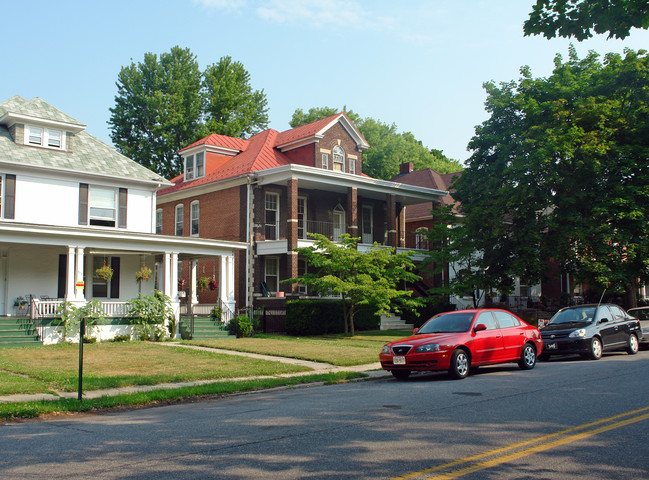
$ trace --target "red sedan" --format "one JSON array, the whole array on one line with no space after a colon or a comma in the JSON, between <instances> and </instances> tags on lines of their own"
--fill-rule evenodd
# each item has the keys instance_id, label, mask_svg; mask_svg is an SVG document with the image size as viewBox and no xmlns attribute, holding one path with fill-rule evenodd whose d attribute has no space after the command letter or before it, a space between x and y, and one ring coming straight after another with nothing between
<instances>
[{"instance_id":1,"label":"red sedan","mask_svg":"<svg viewBox=\"0 0 649 480\"><path fill-rule=\"evenodd\" d=\"M537 357L542 352L543 344L538 328L529 325L515 315L507 311L498 309L475 309L457 311L439 314L431 318L420 328L415 330L412 336L384 345L380 354L382 368L391 372L393 376L399 379L406 379L412 371L426 371L447 370L453 378L460 379L465 378L473 367L510 362L517 362L521 369L531 369L535 366Z\"/></svg>"}]
</instances>

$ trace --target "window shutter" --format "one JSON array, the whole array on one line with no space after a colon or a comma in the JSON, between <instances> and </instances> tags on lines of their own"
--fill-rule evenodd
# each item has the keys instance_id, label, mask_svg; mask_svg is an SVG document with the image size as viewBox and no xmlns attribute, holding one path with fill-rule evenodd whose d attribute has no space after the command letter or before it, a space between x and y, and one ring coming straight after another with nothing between
<instances>
[{"instance_id":1,"label":"window shutter","mask_svg":"<svg viewBox=\"0 0 649 480\"><path fill-rule=\"evenodd\" d=\"M12 174L6 174L5 191L5 207L4 218L9 219L15 219L15 198L16 180L16 176Z\"/></svg>"},{"instance_id":2,"label":"window shutter","mask_svg":"<svg viewBox=\"0 0 649 480\"><path fill-rule=\"evenodd\" d=\"M57 298L65 298L66 294L67 270L67 255L61 254L63 255L59 255L58 283L57 294Z\"/></svg>"},{"instance_id":3,"label":"window shutter","mask_svg":"<svg viewBox=\"0 0 649 480\"><path fill-rule=\"evenodd\" d=\"M88 225L88 184L80 183L79 190L79 219L78 221L79 225Z\"/></svg>"},{"instance_id":4,"label":"window shutter","mask_svg":"<svg viewBox=\"0 0 649 480\"><path fill-rule=\"evenodd\" d=\"M127 188L119 188L118 205L118 228L127 228Z\"/></svg>"},{"instance_id":5,"label":"window shutter","mask_svg":"<svg viewBox=\"0 0 649 480\"><path fill-rule=\"evenodd\" d=\"M113 275L110 282L110 298L119 298L120 294L120 257L111 257L111 267L113 270Z\"/></svg>"}]
</instances>

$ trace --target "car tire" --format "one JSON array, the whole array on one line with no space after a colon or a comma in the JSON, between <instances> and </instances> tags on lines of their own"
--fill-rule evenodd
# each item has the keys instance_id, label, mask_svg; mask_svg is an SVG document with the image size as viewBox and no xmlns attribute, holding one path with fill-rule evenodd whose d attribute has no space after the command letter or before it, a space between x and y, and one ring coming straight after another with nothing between
<instances>
[{"instance_id":1,"label":"car tire","mask_svg":"<svg viewBox=\"0 0 649 480\"><path fill-rule=\"evenodd\" d=\"M411 372L410 370L392 370L391 373L395 379L404 380L406 379L410 376Z\"/></svg>"},{"instance_id":2,"label":"car tire","mask_svg":"<svg viewBox=\"0 0 649 480\"><path fill-rule=\"evenodd\" d=\"M637 336L634 333L629 336L627 348L626 350L629 355L633 355L639 352L639 344Z\"/></svg>"},{"instance_id":3,"label":"car tire","mask_svg":"<svg viewBox=\"0 0 649 480\"><path fill-rule=\"evenodd\" d=\"M463 379L467 377L469 373L470 369L470 361L468 353L464 350L458 347L453 353L451 357L449 371L450 376L455 379Z\"/></svg>"},{"instance_id":4,"label":"car tire","mask_svg":"<svg viewBox=\"0 0 649 480\"><path fill-rule=\"evenodd\" d=\"M528 370L533 369L536 363L537 356L536 355L536 351L532 344L526 343L523 347L521 352L521 356L518 364L521 369Z\"/></svg>"},{"instance_id":5,"label":"car tire","mask_svg":"<svg viewBox=\"0 0 649 480\"><path fill-rule=\"evenodd\" d=\"M600 338L594 337L591 341L589 355L588 353L588 358L592 360L599 360L602 355L602 344Z\"/></svg>"},{"instance_id":6,"label":"car tire","mask_svg":"<svg viewBox=\"0 0 649 480\"><path fill-rule=\"evenodd\" d=\"M537 359L542 362L549 361L550 357L550 355L546 353L541 353L543 354L538 355Z\"/></svg>"}]
</instances>

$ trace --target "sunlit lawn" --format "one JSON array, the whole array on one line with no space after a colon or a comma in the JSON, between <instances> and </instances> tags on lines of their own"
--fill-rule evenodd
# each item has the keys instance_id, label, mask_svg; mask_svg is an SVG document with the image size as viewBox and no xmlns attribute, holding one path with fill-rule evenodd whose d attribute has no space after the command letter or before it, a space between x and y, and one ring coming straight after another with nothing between
<instances>
[{"instance_id":1,"label":"sunlit lawn","mask_svg":"<svg viewBox=\"0 0 649 480\"><path fill-rule=\"evenodd\" d=\"M352 337L346 337L341 335L312 337L291 337L275 335L258 335L248 338L231 339L199 340L186 341L185 343L239 351L294 358L327 363L339 366L363 365L378 362L378 354L383 344L407 336L411 332L397 331L385 331L383 332L363 332Z\"/></svg>"},{"instance_id":2,"label":"sunlit lawn","mask_svg":"<svg viewBox=\"0 0 649 480\"><path fill-rule=\"evenodd\" d=\"M151 343L129 342L89 344L84 346L83 369L83 390L92 390L137 385L148 385L169 382L180 382L279 374L310 370L303 367L237 356L233 356ZM51 390L75 391L78 383L79 347L71 343L37 347L0 349L0 394L47 392ZM26 375L28 379L15 374Z\"/></svg>"}]
</instances>

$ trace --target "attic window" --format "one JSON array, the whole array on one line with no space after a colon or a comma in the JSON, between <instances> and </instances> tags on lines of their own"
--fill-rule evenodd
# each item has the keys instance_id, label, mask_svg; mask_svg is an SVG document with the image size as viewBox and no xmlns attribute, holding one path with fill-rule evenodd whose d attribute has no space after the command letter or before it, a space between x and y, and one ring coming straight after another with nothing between
<instances>
[{"instance_id":1,"label":"attic window","mask_svg":"<svg viewBox=\"0 0 649 480\"><path fill-rule=\"evenodd\" d=\"M64 141L65 137L61 130L48 128L39 127L31 125L27 125L25 128L25 138L24 143L28 145L40 146L55 149L61 149L65 148Z\"/></svg>"},{"instance_id":2,"label":"attic window","mask_svg":"<svg viewBox=\"0 0 649 480\"><path fill-rule=\"evenodd\" d=\"M205 156L204 152L200 152L193 155L188 155L185 159L185 181L189 181L195 179L201 178L205 176Z\"/></svg>"},{"instance_id":3,"label":"attic window","mask_svg":"<svg viewBox=\"0 0 649 480\"><path fill-rule=\"evenodd\" d=\"M344 166L345 162L345 152L343 148L336 144L333 149L333 169L336 171L340 171L344 172L345 170Z\"/></svg>"}]
</instances>

